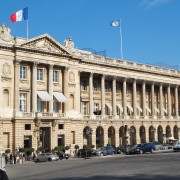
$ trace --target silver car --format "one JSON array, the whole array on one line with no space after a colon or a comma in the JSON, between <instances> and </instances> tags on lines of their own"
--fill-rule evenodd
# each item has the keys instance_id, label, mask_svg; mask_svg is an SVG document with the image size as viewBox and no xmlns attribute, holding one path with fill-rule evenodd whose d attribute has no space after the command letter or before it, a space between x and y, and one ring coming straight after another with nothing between
<instances>
[{"instance_id":1,"label":"silver car","mask_svg":"<svg viewBox=\"0 0 180 180\"><path fill-rule=\"evenodd\" d=\"M34 160L36 162L42 162L51 161L55 161L59 160L59 156L58 155L54 155L50 153L42 153L38 155L37 155Z\"/></svg>"}]
</instances>

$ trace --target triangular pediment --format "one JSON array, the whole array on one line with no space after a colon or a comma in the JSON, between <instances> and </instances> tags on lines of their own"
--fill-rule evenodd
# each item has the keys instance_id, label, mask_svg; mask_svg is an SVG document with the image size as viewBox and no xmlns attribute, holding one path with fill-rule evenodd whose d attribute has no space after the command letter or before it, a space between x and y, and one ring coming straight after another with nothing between
<instances>
[{"instance_id":1,"label":"triangular pediment","mask_svg":"<svg viewBox=\"0 0 180 180\"><path fill-rule=\"evenodd\" d=\"M30 39L26 42L24 42L19 46L26 48L26 47L31 49L34 50L47 52L52 53L57 53L63 55L71 55L73 54L69 51L62 45L49 35L48 34L44 34L44 35L36 37L37 38Z\"/></svg>"}]
</instances>

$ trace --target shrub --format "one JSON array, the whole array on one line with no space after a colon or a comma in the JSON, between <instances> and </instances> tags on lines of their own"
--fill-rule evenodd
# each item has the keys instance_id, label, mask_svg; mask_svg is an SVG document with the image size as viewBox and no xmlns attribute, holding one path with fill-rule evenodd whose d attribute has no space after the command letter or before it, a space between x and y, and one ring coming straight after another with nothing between
<instances>
[{"instance_id":1,"label":"shrub","mask_svg":"<svg viewBox=\"0 0 180 180\"><path fill-rule=\"evenodd\" d=\"M11 152L10 149L6 149L5 152L7 154Z\"/></svg>"},{"instance_id":2,"label":"shrub","mask_svg":"<svg viewBox=\"0 0 180 180\"><path fill-rule=\"evenodd\" d=\"M79 145L75 145L74 147L76 150L79 149Z\"/></svg>"},{"instance_id":3,"label":"shrub","mask_svg":"<svg viewBox=\"0 0 180 180\"><path fill-rule=\"evenodd\" d=\"M42 147L38 147L37 149L38 151L43 152L45 149Z\"/></svg>"},{"instance_id":4,"label":"shrub","mask_svg":"<svg viewBox=\"0 0 180 180\"><path fill-rule=\"evenodd\" d=\"M96 147L98 149L104 146L101 144L97 144Z\"/></svg>"},{"instance_id":5,"label":"shrub","mask_svg":"<svg viewBox=\"0 0 180 180\"><path fill-rule=\"evenodd\" d=\"M24 151L27 156L29 156L33 153L31 152L34 152L34 148L25 148Z\"/></svg>"},{"instance_id":6,"label":"shrub","mask_svg":"<svg viewBox=\"0 0 180 180\"><path fill-rule=\"evenodd\" d=\"M25 152L24 148L19 148L19 152L21 153Z\"/></svg>"},{"instance_id":7,"label":"shrub","mask_svg":"<svg viewBox=\"0 0 180 180\"><path fill-rule=\"evenodd\" d=\"M71 148L69 146L65 146L65 150L69 150Z\"/></svg>"},{"instance_id":8,"label":"shrub","mask_svg":"<svg viewBox=\"0 0 180 180\"><path fill-rule=\"evenodd\" d=\"M90 149L91 147L92 149L96 146L94 145L90 145Z\"/></svg>"}]
</instances>

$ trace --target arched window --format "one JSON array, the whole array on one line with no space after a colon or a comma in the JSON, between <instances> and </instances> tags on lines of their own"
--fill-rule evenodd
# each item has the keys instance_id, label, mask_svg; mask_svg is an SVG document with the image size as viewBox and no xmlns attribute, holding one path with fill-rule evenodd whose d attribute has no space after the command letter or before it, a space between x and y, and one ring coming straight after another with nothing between
<instances>
[{"instance_id":1,"label":"arched window","mask_svg":"<svg viewBox=\"0 0 180 180\"><path fill-rule=\"evenodd\" d=\"M8 107L9 105L9 91L6 89L4 89L3 94L3 103L5 107Z\"/></svg>"},{"instance_id":2,"label":"arched window","mask_svg":"<svg viewBox=\"0 0 180 180\"><path fill-rule=\"evenodd\" d=\"M74 95L72 93L70 96L70 109L74 109Z\"/></svg>"}]
</instances>

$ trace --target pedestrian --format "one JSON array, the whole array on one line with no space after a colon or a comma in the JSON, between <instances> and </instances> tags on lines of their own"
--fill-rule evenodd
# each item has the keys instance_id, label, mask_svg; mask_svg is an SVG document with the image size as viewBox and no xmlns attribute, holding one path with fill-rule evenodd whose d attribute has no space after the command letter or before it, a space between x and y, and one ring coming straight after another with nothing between
<instances>
[{"instance_id":1,"label":"pedestrian","mask_svg":"<svg viewBox=\"0 0 180 180\"><path fill-rule=\"evenodd\" d=\"M0 180L9 180L8 176L7 176L6 172L0 169Z\"/></svg>"},{"instance_id":2,"label":"pedestrian","mask_svg":"<svg viewBox=\"0 0 180 180\"><path fill-rule=\"evenodd\" d=\"M15 153L13 159L14 157L14 164L16 164L16 155Z\"/></svg>"},{"instance_id":3,"label":"pedestrian","mask_svg":"<svg viewBox=\"0 0 180 180\"><path fill-rule=\"evenodd\" d=\"M7 165L8 161L8 157L6 153L5 158L5 162Z\"/></svg>"},{"instance_id":4,"label":"pedestrian","mask_svg":"<svg viewBox=\"0 0 180 180\"><path fill-rule=\"evenodd\" d=\"M35 153L33 153L33 162L36 156Z\"/></svg>"},{"instance_id":5,"label":"pedestrian","mask_svg":"<svg viewBox=\"0 0 180 180\"><path fill-rule=\"evenodd\" d=\"M12 165L13 160L13 156L11 152L10 157L10 162Z\"/></svg>"}]
</instances>

